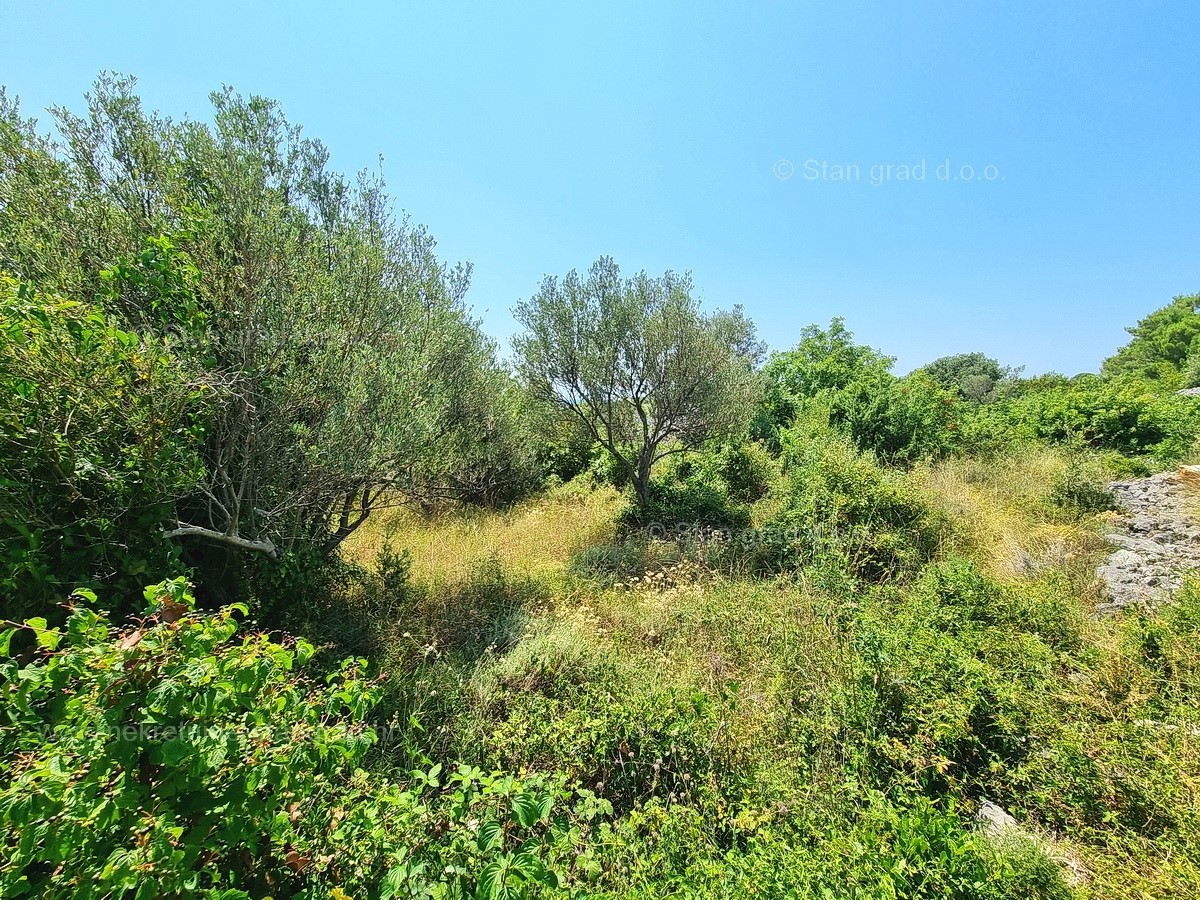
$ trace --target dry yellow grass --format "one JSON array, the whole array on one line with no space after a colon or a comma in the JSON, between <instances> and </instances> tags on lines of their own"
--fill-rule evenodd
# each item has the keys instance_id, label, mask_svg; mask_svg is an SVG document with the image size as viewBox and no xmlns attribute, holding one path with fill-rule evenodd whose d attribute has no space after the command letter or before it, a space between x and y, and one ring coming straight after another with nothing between
<instances>
[{"instance_id":1,"label":"dry yellow grass","mask_svg":"<svg viewBox=\"0 0 1200 900\"><path fill-rule=\"evenodd\" d=\"M1089 569L1092 559L1107 546L1091 522L1064 524L1045 521L1039 513L1051 488L1073 462L1066 452L1048 448L1027 448L999 460L953 459L914 473L941 509L957 524L963 551L969 553L989 574L1002 580L1016 580L1053 568L1065 569Z\"/></svg>"},{"instance_id":2,"label":"dry yellow grass","mask_svg":"<svg viewBox=\"0 0 1200 900\"><path fill-rule=\"evenodd\" d=\"M426 516L411 509L394 509L375 515L347 541L346 553L355 561L369 566L385 545L410 552L414 577L427 582L448 582L462 579L481 561L495 556L509 573L533 576L561 574L574 554L590 545L612 541L615 531L615 519L624 501L612 488L588 492L561 489L503 511L468 509Z\"/></svg>"},{"instance_id":3,"label":"dry yellow grass","mask_svg":"<svg viewBox=\"0 0 1200 900\"><path fill-rule=\"evenodd\" d=\"M1181 465L1179 469L1180 479L1183 489L1183 496L1182 509L1191 519L1196 520L1200 519L1200 465Z\"/></svg>"}]
</instances>

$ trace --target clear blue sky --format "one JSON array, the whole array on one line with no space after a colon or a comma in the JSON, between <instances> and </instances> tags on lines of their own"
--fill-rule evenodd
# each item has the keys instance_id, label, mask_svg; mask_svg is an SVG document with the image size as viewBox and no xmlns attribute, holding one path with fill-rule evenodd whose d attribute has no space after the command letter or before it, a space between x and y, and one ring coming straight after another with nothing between
<instances>
[{"instance_id":1,"label":"clear blue sky","mask_svg":"<svg viewBox=\"0 0 1200 900\"><path fill-rule=\"evenodd\" d=\"M731 4L691 3L553 4L180 2L161 4L0 1L0 79L31 114L55 103L75 107L101 68L137 75L146 102L172 115L207 116L207 93L222 84L282 100L290 117L330 145L336 167L352 172L382 157L397 203L432 229L446 258L475 263L471 302L491 333L505 342L514 329L508 309L546 274L586 267L599 254L611 254L628 270L691 269L707 305L744 304L772 348L791 346L803 325L842 315L859 338L897 357L904 371L946 353L981 350L1030 372L1092 370L1125 339L1122 328L1179 294L1200 290L1200 2L927 2ZM925 180L898 181L899 168L925 159ZM859 180L833 180L839 166L858 165ZM872 167L891 164L891 179L872 185ZM954 176L973 166L973 179L941 179L947 158Z\"/></svg>"}]
</instances>

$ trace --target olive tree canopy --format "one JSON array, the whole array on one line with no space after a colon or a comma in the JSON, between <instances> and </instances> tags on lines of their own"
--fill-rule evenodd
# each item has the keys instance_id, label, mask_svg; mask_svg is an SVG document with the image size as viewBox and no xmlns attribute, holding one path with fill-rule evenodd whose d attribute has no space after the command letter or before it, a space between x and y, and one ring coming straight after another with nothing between
<instances>
[{"instance_id":1,"label":"olive tree canopy","mask_svg":"<svg viewBox=\"0 0 1200 900\"><path fill-rule=\"evenodd\" d=\"M496 458L512 446L498 433L512 417L490 406L513 396L509 378L463 303L470 267L445 265L425 229L394 213L380 176L367 172L349 179L331 170L326 146L303 135L274 101L224 90L213 94L212 121L173 120L144 109L129 79L102 76L81 114L54 109L55 137L44 137L0 91L0 271L63 296L102 303L107 313L188 371L202 406L201 464L194 485L164 499L172 509L162 523L165 537L275 556L297 541L329 553L388 497L498 492L483 463L506 479L515 466Z\"/></svg>"},{"instance_id":2,"label":"olive tree canopy","mask_svg":"<svg viewBox=\"0 0 1200 900\"><path fill-rule=\"evenodd\" d=\"M526 331L514 339L518 370L536 397L570 411L584 423L594 437L628 470L639 504L646 503L652 466L661 459L712 438L736 433L746 426L758 395L759 379L755 369L764 351L741 308L705 314L694 297L690 276L668 272L657 278L642 272L624 279L612 258L601 257L584 276L573 270L563 278L547 276L535 296L518 304L513 314Z\"/></svg>"}]
</instances>

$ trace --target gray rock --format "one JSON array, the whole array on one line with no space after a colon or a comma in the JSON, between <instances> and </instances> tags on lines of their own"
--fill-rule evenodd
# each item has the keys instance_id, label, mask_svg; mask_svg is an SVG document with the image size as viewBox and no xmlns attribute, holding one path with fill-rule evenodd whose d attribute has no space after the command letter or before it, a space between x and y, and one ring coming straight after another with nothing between
<instances>
[{"instance_id":1,"label":"gray rock","mask_svg":"<svg viewBox=\"0 0 1200 900\"><path fill-rule=\"evenodd\" d=\"M975 819L978 828L986 834L993 836L1002 836L1014 829L1019 829L1018 821L998 805L988 800L984 800L976 812Z\"/></svg>"},{"instance_id":2,"label":"gray rock","mask_svg":"<svg viewBox=\"0 0 1200 900\"><path fill-rule=\"evenodd\" d=\"M1200 526L1194 522L1185 503L1183 477L1200 476L1200 467L1184 467L1178 472L1159 473L1146 478L1111 483L1110 489L1119 505L1129 514L1123 530L1105 536L1116 548L1096 571L1096 576L1104 583L1106 599L1097 606L1097 614L1116 613L1125 607L1160 602L1182 583L1181 573L1200 567Z\"/></svg>"}]
</instances>

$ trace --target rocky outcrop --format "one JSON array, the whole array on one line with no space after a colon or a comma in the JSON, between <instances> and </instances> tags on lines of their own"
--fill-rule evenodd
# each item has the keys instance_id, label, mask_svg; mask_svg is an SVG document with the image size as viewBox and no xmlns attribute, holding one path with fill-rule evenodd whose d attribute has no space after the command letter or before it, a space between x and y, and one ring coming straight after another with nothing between
<instances>
[{"instance_id":1,"label":"rocky outcrop","mask_svg":"<svg viewBox=\"0 0 1200 900\"><path fill-rule=\"evenodd\" d=\"M1095 574L1104 582L1106 598L1097 608L1100 613L1113 613L1131 605L1150 604L1160 601L1181 584L1184 574L1193 569L1200 569L1200 524L1196 524L1187 502L1188 482L1200 482L1200 467L1186 466L1175 472L1161 473L1145 478L1116 482L1110 485L1117 503L1126 514L1122 528L1106 536L1117 548Z\"/></svg>"}]
</instances>

